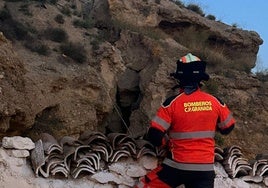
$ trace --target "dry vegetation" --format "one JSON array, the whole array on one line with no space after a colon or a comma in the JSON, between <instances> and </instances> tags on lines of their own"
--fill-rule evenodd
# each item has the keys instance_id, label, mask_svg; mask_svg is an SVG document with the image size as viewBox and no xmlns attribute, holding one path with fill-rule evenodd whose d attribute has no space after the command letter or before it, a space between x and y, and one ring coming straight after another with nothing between
<instances>
[{"instance_id":1,"label":"dry vegetation","mask_svg":"<svg viewBox=\"0 0 268 188\"><path fill-rule=\"evenodd\" d=\"M48 55L51 53L51 49L46 44L43 39L50 40L59 43L57 49L52 49L69 56L77 62L82 63L88 58L82 45L76 44L69 40L68 34L64 29L59 27L51 28L41 31L36 29L35 26L28 23L24 23L13 19L6 5L0 12L0 19L1 21L0 28L5 34L7 38L13 41L18 40L22 42L28 49L41 55ZM232 59L228 58L228 53L225 46L215 44L211 47L210 43L210 33L202 31L198 31L198 29L194 27L188 27L174 35L174 39L188 48L194 53L209 62L209 67L212 67L217 73L227 69L228 67L222 67L222 65L229 66L229 68L242 68L240 67L231 67L240 65L244 63L232 62ZM113 20L112 23L104 23L106 30L100 30L99 35L93 35L90 43L93 50L97 50L102 42L106 40L107 41L111 42L116 40L114 31L118 33L121 30L128 30L140 33L155 40L163 39L167 37L167 34L157 28L147 28L139 27L123 21L117 20ZM87 30L98 27L96 21L90 17L85 16L83 12L78 12L76 5L71 2L60 7L59 12L53 19L60 25L64 24L66 19L72 19L72 22L75 27ZM5 0L5 2L21 2L18 11L22 11L25 16L31 17L32 14L29 8L30 4L35 4L35 6L45 6L48 4L56 6L58 1L57 0L43 1L45 2L35 1L9 0ZM170 0L179 6L183 6L192 11L204 17L205 14L200 6L195 4L184 5L180 0ZM147 9L141 10L142 14L147 14L151 11L149 6ZM209 14L205 17L212 20L216 20L215 16ZM244 66L245 72L251 72L250 68ZM156 1L156 3L160 3L160 1ZM113 41L109 41L109 40L113 39Z\"/></svg>"}]
</instances>

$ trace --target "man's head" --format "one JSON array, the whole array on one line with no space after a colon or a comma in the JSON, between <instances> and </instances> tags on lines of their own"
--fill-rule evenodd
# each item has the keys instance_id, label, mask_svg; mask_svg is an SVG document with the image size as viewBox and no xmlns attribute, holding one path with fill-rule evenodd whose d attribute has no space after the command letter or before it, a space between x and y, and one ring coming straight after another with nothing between
<instances>
[{"instance_id":1,"label":"man's head","mask_svg":"<svg viewBox=\"0 0 268 188\"><path fill-rule=\"evenodd\" d=\"M206 68L206 62L195 56L190 53L188 53L188 54L180 58L177 62L177 67L176 72L171 74L171 76L172 76L178 80L179 80L180 84L180 86L191 86L198 85L202 80L206 81L209 80L209 75L205 72Z\"/></svg>"}]
</instances>

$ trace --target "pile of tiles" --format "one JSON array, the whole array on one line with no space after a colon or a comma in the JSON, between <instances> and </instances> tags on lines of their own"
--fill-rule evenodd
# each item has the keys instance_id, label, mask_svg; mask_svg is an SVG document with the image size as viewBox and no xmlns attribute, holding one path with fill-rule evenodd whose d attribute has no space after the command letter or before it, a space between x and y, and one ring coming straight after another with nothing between
<instances>
[{"instance_id":1,"label":"pile of tiles","mask_svg":"<svg viewBox=\"0 0 268 188\"><path fill-rule=\"evenodd\" d=\"M144 156L148 155L156 158L160 161L166 156L167 150L157 148L147 141L143 139L134 139L125 134L117 133L112 133L105 135L99 132L85 132L77 139L67 136L62 137L58 140L49 134L45 133L42 133L39 140L35 142L35 148L31 152L31 160L34 172L37 177L41 176L46 178L58 175L66 177L78 178L80 176L89 175L93 175L99 172L105 172L109 171L109 167L122 159L127 159L131 158L136 161ZM261 159L250 161L243 156L241 148L237 144L223 149L217 146L215 148L215 161L221 164L225 171L231 179L240 178L249 183L261 183L268 187L268 159Z\"/></svg>"},{"instance_id":2,"label":"pile of tiles","mask_svg":"<svg viewBox=\"0 0 268 188\"><path fill-rule=\"evenodd\" d=\"M51 135L46 133L42 133L39 140L35 144L35 148L31 152L31 161L36 177L41 176L46 178L52 175L54 176L59 175L69 177L77 178L82 174L94 174L99 171L103 171L108 169L108 165L116 162L123 158L132 158L136 160L147 154L161 159L165 156L167 150L156 148L146 140L140 139L133 139L125 134L117 133L109 133L107 136L99 132L86 132L77 139L67 136L65 136L58 140Z\"/></svg>"},{"instance_id":3,"label":"pile of tiles","mask_svg":"<svg viewBox=\"0 0 268 188\"><path fill-rule=\"evenodd\" d=\"M260 159L252 160L251 162L243 156L242 151L240 147L236 145L233 145L233 146L222 149L219 147L215 147L215 161L221 163L229 177L233 179L236 178L240 178L246 182L253 183L262 183L266 186L268 186L268 159Z\"/></svg>"}]
</instances>

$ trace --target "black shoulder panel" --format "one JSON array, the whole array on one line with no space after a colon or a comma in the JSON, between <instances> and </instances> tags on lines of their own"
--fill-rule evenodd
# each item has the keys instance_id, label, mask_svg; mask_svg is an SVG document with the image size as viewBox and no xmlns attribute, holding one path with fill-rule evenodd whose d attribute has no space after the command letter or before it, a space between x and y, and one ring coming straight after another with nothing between
<instances>
[{"instance_id":1,"label":"black shoulder panel","mask_svg":"<svg viewBox=\"0 0 268 188\"><path fill-rule=\"evenodd\" d=\"M166 99L162 105L164 107L166 107L171 104L171 102L179 95L174 95L176 96L172 96Z\"/></svg>"},{"instance_id":2,"label":"black shoulder panel","mask_svg":"<svg viewBox=\"0 0 268 188\"><path fill-rule=\"evenodd\" d=\"M219 102L221 105L225 105L225 104L222 100L217 97L215 97Z\"/></svg>"}]
</instances>

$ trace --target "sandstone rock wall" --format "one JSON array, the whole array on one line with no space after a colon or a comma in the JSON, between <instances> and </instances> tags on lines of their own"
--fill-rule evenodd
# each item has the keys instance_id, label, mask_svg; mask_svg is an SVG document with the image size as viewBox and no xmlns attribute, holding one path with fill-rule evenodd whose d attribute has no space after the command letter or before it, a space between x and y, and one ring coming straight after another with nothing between
<instances>
[{"instance_id":1,"label":"sandstone rock wall","mask_svg":"<svg viewBox=\"0 0 268 188\"><path fill-rule=\"evenodd\" d=\"M232 135L222 138L226 144L239 143L248 148L248 153L255 154L268 151L266 146L267 112L267 83L262 82L249 73L250 68L254 67L259 45L263 42L257 33L236 28L217 21L212 21L167 0L161 0L159 4L152 0L145 2L141 0L134 1L118 0L98 0L85 2L81 1L59 1L57 5L45 4L47 8L42 8L38 2L31 2L29 9L34 16L25 16L18 8L26 2L9 2L5 3L14 19L26 25L32 25L39 32L48 27L61 28L67 33L69 41L84 45L87 57L86 62L79 64L65 54L60 53L58 43L43 39L49 48L50 54L46 56L40 55L25 48L22 41L10 41L1 35L0 46L0 96L0 136L11 135L27 135L34 139L42 132L48 132L57 137L66 135L79 136L84 130L100 130L105 132L105 127L110 127L112 131L121 131L128 126L130 134L134 137L140 137L145 133L150 121L157 109L167 96L174 94L171 88L177 83L168 76L175 68L177 59L189 52L195 53L203 59L208 61L208 71L212 78L203 88L220 97L234 112L237 123L237 128ZM71 7L76 4L77 10L83 13L82 18L74 14L64 17L64 24L57 23L54 18L57 14L61 14L62 7ZM76 27L72 24L73 20L78 19L84 20L87 16L96 20L94 27L89 29ZM255 142L262 143L262 147L256 147ZM197 47L205 50L197 51ZM5 7L3 2L1 8Z\"/></svg>"}]
</instances>

